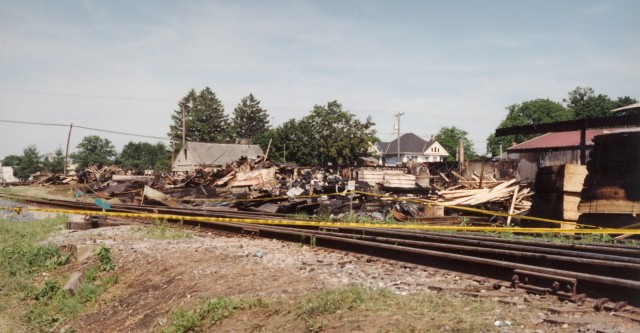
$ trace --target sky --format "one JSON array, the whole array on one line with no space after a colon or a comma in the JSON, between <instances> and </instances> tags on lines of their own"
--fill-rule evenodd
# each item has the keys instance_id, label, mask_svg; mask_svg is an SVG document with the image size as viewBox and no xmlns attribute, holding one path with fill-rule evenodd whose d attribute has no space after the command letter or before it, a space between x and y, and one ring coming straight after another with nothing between
<instances>
[{"instance_id":1,"label":"sky","mask_svg":"<svg viewBox=\"0 0 640 333\"><path fill-rule=\"evenodd\" d=\"M43 154L66 148L70 125L74 124L68 144L71 153L85 136L96 135L109 139L119 152L127 142L170 143L166 138L177 103L191 89L198 91L210 86L230 116L242 98L252 93L269 113L271 125L277 126L290 119L300 119L316 106L335 100L361 120L371 117L380 140L391 141L396 137L396 114L404 112L400 119L400 133L412 132L426 139L451 125L466 131L478 154L486 153L486 139L507 115L506 106L544 97L560 103L575 87L592 87L596 93L615 98L626 95L640 100L640 1L543 0L531 1L486 0L482 1L377 1L373 0L309 1L234 1L109 1L75 0L60 1L0 0L0 160L8 155L21 155L24 148L33 145Z\"/></svg>"}]
</instances>

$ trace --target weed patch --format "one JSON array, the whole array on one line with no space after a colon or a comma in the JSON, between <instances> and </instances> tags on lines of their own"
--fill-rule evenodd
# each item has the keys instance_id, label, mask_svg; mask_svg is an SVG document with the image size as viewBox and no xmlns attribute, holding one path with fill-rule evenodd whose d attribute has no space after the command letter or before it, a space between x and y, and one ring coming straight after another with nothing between
<instances>
[{"instance_id":1,"label":"weed patch","mask_svg":"<svg viewBox=\"0 0 640 333\"><path fill-rule=\"evenodd\" d=\"M80 285L73 298L61 289L65 279L61 277L53 277L47 280L40 287L32 286L32 279L40 273L57 268L68 263L69 255L62 254L57 246L50 244L43 244L42 240L53 231L61 229L67 219L62 216L57 218L26 222L0 221L0 304L6 304L0 310L0 317L16 318L30 327L30 331L51 331L62 325L82 312L86 304L94 303L107 288L117 282L117 275L101 273L112 271L115 267L109 249L103 246L96 251L99 264L87 272L85 281Z\"/></svg>"},{"instance_id":2,"label":"weed patch","mask_svg":"<svg viewBox=\"0 0 640 333\"><path fill-rule=\"evenodd\" d=\"M171 225L171 224L164 220L159 221L155 221L153 225L148 226L144 227L138 227L133 230L135 230L142 233L145 237L153 239L163 240L170 239L179 239L188 238L192 237L192 234L188 232Z\"/></svg>"},{"instance_id":3,"label":"weed patch","mask_svg":"<svg viewBox=\"0 0 640 333\"><path fill-rule=\"evenodd\" d=\"M211 326L221 320L232 316L236 310L242 309L246 309L257 306L262 306L266 304L259 299L253 302L249 302L232 298L224 297L220 297L209 300L205 305L198 309L191 311L181 308L174 312L170 324L161 331L164 333L179 333L188 332L198 327L207 326Z\"/></svg>"}]
</instances>

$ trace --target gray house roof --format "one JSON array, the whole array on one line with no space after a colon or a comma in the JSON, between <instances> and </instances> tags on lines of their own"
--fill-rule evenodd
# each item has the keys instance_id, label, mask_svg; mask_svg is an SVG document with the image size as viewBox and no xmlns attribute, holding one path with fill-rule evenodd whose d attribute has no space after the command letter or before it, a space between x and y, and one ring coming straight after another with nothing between
<instances>
[{"instance_id":1,"label":"gray house roof","mask_svg":"<svg viewBox=\"0 0 640 333\"><path fill-rule=\"evenodd\" d=\"M406 154L411 153L420 154L424 153L432 144L436 142L435 140L427 141L423 139L412 133L404 133L400 138L400 154ZM385 148L382 152L383 156L384 155L398 154L398 138L390 142L384 143L386 147L381 142L380 146Z\"/></svg>"},{"instance_id":2,"label":"gray house roof","mask_svg":"<svg viewBox=\"0 0 640 333\"><path fill-rule=\"evenodd\" d=\"M188 157L193 158L193 160L195 165L223 165L237 160L243 156L250 158L256 158L264 154L259 145L233 144L206 143L196 142L187 142L181 152L183 154L186 147Z\"/></svg>"}]
</instances>

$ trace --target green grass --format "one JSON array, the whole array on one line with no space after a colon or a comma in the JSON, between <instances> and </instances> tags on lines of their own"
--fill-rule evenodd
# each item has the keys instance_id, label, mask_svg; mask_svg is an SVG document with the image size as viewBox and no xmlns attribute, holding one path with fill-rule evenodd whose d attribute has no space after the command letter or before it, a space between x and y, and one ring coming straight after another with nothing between
<instances>
[{"instance_id":1,"label":"green grass","mask_svg":"<svg viewBox=\"0 0 640 333\"><path fill-rule=\"evenodd\" d=\"M251 302L225 297L219 297L210 300L199 308L190 311L183 308L174 311L170 324L165 327L162 331L164 333L181 333L193 331L202 326L206 326L211 327L221 320L231 317L237 310L248 309L252 307L259 306L265 304L259 299Z\"/></svg>"},{"instance_id":2,"label":"green grass","mask_svg":"<svg viewBox=\"0 0 640 333\"><path fill-rule=\"evenodd\" d=\"M182 230L175 226L164 220L157 220L151 225L143 227L135 227L134 230L142 233L145 237L153 239L163 240L172 239L180 239L189 238L193 236L190 232Z\"/></svg>"},{"instance_id":3,"label":"green grass","mask_svg":"<svg viewBox=\"0 0 640 333\"><path fill-rule=\"evenodd\" d=\"M67 220L65 216L28 222L20 222L0 220L0 305L0 317L13 318L31 331L52 331L69 321L83 311L87 305L95 303L101 294L118 281L116 274L100 273L115 269L107 247L101 247L97 253L100 264L88 271L85 279L73 297L64 292L62 287L69 277L64 275L56 276L54 269L68 263L69 255L61 253L57 246L42 242L49 234L62 228ZM49 277L39 286L34 285L33 278L44 272L50 272Z\"/></svg>"},{"instance_id":4,"label":"green grass","mask_svg":"<svg viewBox=\"0 0 640 333\"><path fill-rule=\"evenodd\" d=\"M444 294L422 293L405 296L398 295L382 289L368 289L360 287L348 287L335 290L316 291L293 297L268 299L243 299L223 297L213 299L190 310L184 308L176 309L169 323L161 332L168 333L203 332L216 331L217 326L229 331L229 326L218 326L228 322L233 329L239 331L287 331L283 327L302 329L307 332L338 331L349 331L357 328L361 331L390 332L418 332L429 331L472 332L493 331L497 303L491 300ZM520 316L515 308L510 320L515 323Z\"/></svg>"}]
</instances>

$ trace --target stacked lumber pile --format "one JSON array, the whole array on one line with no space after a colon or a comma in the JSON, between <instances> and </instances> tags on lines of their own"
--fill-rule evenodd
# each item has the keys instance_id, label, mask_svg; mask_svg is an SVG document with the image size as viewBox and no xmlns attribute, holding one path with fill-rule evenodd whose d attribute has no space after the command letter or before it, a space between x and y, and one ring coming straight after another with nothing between
<instances>
[{"instance_id":1,"label":"stacked lumber pile","mask_svg":"<svg viewBox=\"0 0 640 333\"><path fill-rule=\"evenodd\" d=\"M580 165L568 165L551 166L539 168L536 174L535 185L535 194L533 198L532 215L539 217L559 220L572 221L577 221L579 217L578 206L580 199L580 195L587 172L586 166ZM575 225L566 224L562 224L561 228L575 228Z\"/></svg>"},{"instance_id":2,"label":"stacked lumber pile","mask_svg":"<svg viewBox=\"0 0 640 333\"><path fill-rule=\"evenodd\" d=\"M442 198L442 202L448 205L476 206L488 203L497 203L503 206L504 210L515 214L521 214L529 210L531 206L529 199L532 194L531 189L521 184L514 179L506 181L499 181L487 176L481 181L479 177L474 174L473 179L468 180L456 173L453 174L460 180L454 185L444 190L438 191L438 195Z\"/></svg>"},{"instance_id":3,"label":"stacked lumber pile","mask_svg":"<svg viewBox=\"0 0 640 333\"><path fill-rule=\"evenodd\" d=\"M586 223L612 227L625 226L634 222L634 216L640 213L640 132L634 131L599 135L594 138L594 147L587 165L588 172L581 195L582 200L579 206L579 210L584 218Z\"/></svg>"},{"instance_id":4,"label":"stacked lumber pile","mask_svg":"<svg viewBox=\"0 0 640 333\"><path fill-rule=\"evenodd\" d=\"M66 176L66 178L63 174L55 173L37 173L31 176L32 179L30 183L32 185L38 186L59 185L76 183L78 179L74 176Z\"/></svg>"},{"instance_id":5,"label":"stacked lumber pile","mask_svg":"<svg viewBox=\"0 0 640 333\"><path fill-rule=\"evenodd\" d=\"M123 169L114 165L106 166L99 168L94 165L92 165L77 173L77 177L79 182L83 182L87 183L94 182L98 182L102 183L110 181L113 175L123 175L128 174Z\"/></svg>"}]
</instances>

